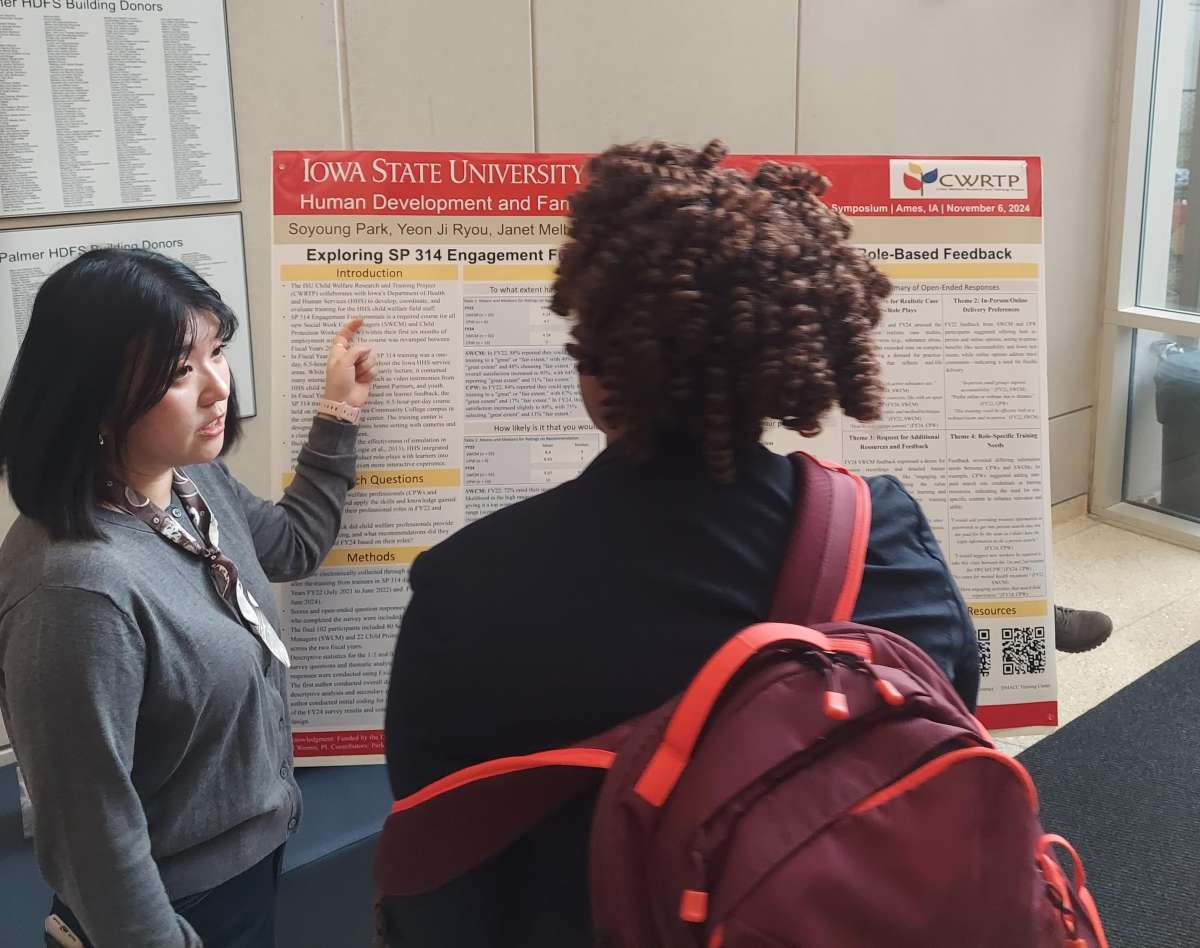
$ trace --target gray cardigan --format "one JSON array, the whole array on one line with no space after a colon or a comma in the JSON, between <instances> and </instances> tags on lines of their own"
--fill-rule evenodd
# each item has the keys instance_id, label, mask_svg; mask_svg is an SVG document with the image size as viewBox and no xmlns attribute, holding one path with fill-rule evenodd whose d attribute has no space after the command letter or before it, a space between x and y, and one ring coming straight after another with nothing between
<instances>
[{"instance_id":1,"label":"gray cardigan","mask_svg":"<svg viewBox=\"0 0 1200 948\"><path fill-rule=\"evenodd\" d=\"M42 874L79 918L96 948L192 948L201 942L169 902L214 887L247 869L282 845L301 820L301 797L293 776L286 671L216 594L204 563L126 514L102 509L96 514L103 539L53 542L39 524L21 516L0 546L0 711L26 778L35 813L35 843ZM297 462L296 477L277 505L257 498L236 481L222 462L186 468L219 522L221 548L238 566L242 580L278 628L279 615L270 583L297 579L314 572L337 536L345 495L355 481L355 427L317 418Z\"/></svg>"}]
</instances>

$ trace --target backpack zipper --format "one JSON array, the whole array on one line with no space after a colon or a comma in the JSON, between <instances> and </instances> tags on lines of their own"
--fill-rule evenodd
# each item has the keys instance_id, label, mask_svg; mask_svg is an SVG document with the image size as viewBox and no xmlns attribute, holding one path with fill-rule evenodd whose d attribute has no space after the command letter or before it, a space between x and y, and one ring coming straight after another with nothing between
<instances>
[{"instance_id":1,"label":"backpack zipper","mask_svg":"<svg viewBox=\"0 0 1200 948\"><path fill-rule=\"evenodd\" d=\"M680 903L680 917L685 921L701 924L707 920L709 899L708 880L717 853L727 845L739 822L756 802L798 770L812 763L883 718L894 719L900 717L890 705L877 708L860 718L838 729L839 741L833 742L826 737L776 765L737 794L698 829L691 853L693 886L684 890ZM948 756L971 751L986 751L986 748L962 747L962 741L968 736L969 732L961 736L947 739L931 749L932 759L915 767L908 774L867 798L851 809L851 813L862 812L865 804ZM719 835L716 828L723 822Z\"/></svg>"},{"instance_id":2,"label":"backpack zipper","mask_svg":"<svg viewBox=\"0 0 1200 948\"><path fill-rule=\"evenodd\" d=\"M843 725L806 748L779 762L736 794L702 824L697 831L691 853L694 885L684 890L680 904L680 918L701 925L707 918L708 902L707 880L714 857L728 842L740 821L755 803L794 773L818 759L882 718L895 716L895 706L889 703ZM828 679L833 665L842 663L829 662L829 668L818 668ZM838 694L844 703L844 695L827 689L825 703L828 714L829 694ZM828 661L824 653L807 652L802 657L819 654Z\"/></svg>"}]
</instances>

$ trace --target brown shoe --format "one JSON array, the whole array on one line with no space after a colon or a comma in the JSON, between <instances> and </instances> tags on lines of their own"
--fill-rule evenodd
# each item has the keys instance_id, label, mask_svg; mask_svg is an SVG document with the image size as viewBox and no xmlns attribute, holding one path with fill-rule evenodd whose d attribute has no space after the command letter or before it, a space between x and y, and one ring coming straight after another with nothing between
<instances>
[{"instance_id":1,"label":"brown shoe","mask_svg":"<svg viewBox=\"0 0 1200 948\"><path fill-rule=\"evenodd\" d=\"M1099 646L1109 638L1113 629L1113 622L1107 615L1096 611L1078 610L1059 606L1055 606L1055 645L1057 650L1070 653L1086 652Z\"/></svg>"}]
</instances>

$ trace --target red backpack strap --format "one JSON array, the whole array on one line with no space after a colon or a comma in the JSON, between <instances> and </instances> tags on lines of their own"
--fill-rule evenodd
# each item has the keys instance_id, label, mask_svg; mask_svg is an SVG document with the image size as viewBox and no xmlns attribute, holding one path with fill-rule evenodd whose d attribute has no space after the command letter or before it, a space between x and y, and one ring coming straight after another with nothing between
<instances>
[{"instance_id":1,"label":"red backpack strap","mask_svg":"<svg viewBox=\"0 0 1200 948\"><path fill-rule=\"evenodd\" d=\"M754 656L767 649L782 644L806 644L827 652L842 652L856 655L870 662L873 658L870 644L846 638L831 638L818 631L792 623L766 622L753 625L738 633L713 655L693 680L672 712L662 740L635 785L634 792L654 806L660 806L666 801L689 762L702 732L727 685Z\"/></svg>"},{"instance_id":2,"label":"red backpack strap","mask_svg":"<svg viewBox=\"0 0 1200 948\"><path fill-rule=\"evenodd\" d=\"M568 799L600 784L637 721L630 721L578 746L482 763L450 775L395 803L384 827L376 859L375 878L384 894L410 895L429 891L473 868L514 841ZM862 645L852 642L829 643L819 632L794 627L849 617L858 594L870 524L870 495L861 478L800 453L792 456L797 482L797 515L772 610L772 618L789 626L762 624L744 631L721 650L689 689L668 730L667 737L639 785L639 793L666 796L686 764L703 722L729 677L751 655L775 641L806 641L821 647L854 651Z\"/></svg>"},{"instance_id":3,"label":"red backpack strap","mask_svg":"<svg viewBox=\"0 0 1200 948\"><path fill-rule=\"evenodd\" d=\"M840 466L816 459L802 452L791 454L796 480L796 511L791 537L779 576L770 614L771 621L809 626L831 621L849 621L860 590L871 523L871 501L869 488L863 479Z\"/></svg>"},{"instance_id":4,"label":"red backpack strap","mask_svg":"<svg viewBox=\"0 0 1200 948\"><path fill-rule=\"evenodd\" d=\"M516 840L567 801L599 785L635 722L628 722L581 745L484 762L453 773L396 802L384 824L375 864L375 879L380 892L390 895L413 895L429 892L475 867Z\"/></svg>"}]
</instances>

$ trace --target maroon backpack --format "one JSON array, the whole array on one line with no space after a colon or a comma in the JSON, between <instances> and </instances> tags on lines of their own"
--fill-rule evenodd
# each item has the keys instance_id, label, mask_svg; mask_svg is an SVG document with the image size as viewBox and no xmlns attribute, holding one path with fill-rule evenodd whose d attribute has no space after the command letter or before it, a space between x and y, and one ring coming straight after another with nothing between
<instances>
[{"instance_id":1,"label":"maroon backpack","mask_svg":"<svg viewBox=\"0 0 1200 948\"><path fill-rule=\"evenodd\" d=\"M878 948L1108 948L1079 859L1063 838L1045 834L1038 821L1036 791L1023 766L998 750L937 667L919 648L895 634L849 622L861 582L870 522L870 494L865 482L843 469L796 454L798 514L769 621L741 631L711 658L679 699L580 745L483 763L453 774L394 804L385 826L375 871L383 892L410 896L435 889L502 850L562 803L602 782L591 831L590 875L597 944L627 948ZM1070 880L1057 862L1056 847L1069 851L1073 864Z\"/></svg>"}]
</instances>

